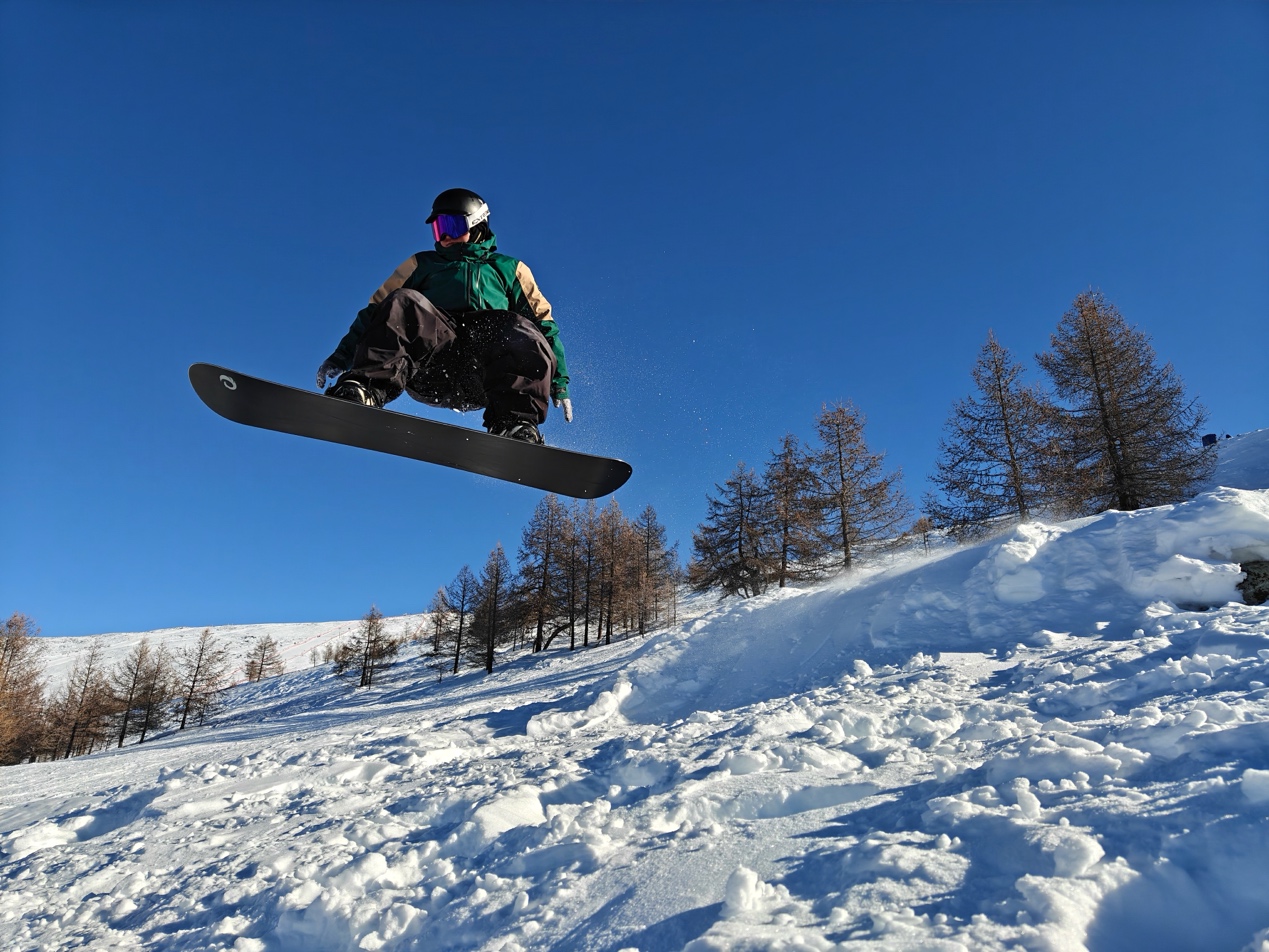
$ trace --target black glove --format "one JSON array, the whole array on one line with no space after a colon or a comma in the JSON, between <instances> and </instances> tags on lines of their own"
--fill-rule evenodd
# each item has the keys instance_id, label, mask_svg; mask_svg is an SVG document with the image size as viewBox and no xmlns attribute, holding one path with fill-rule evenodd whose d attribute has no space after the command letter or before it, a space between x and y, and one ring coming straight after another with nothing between
<instances>
[{"instance_id":1,"label":"black glove","mask_svg":"<svg viewBox=\"0 0 1269 952\"><path fill-rule=\"evenodd\" d=\"M333 355L324 361L317 370L317 376L316 381L318 390L325 390L328 379L338 377L345 369L340 362Z\"/></svg>"}]
</instances>

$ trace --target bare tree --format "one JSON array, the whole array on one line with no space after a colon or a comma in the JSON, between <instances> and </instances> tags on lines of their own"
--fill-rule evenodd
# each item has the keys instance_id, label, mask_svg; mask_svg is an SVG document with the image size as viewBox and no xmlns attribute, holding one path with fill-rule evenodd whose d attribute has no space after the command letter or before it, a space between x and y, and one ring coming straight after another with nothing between
<instances>
[{"instance_id":1,"label":"bare tree","mask_svg":"<svg viewBox=\"0 0 1269 952\"><path fill-rule=\"evenodd\" d=\"M594 500L589 500L574 512L574 533L577 539L580 578L579 584L583 625L583 647L590 646L591 622L597 605L602 604L598 594L602 591L602 569L600 520L598 508Z\"/></svg>"},{"instance_id":2,"label":"bare tree","mask_svg":"<svg viewBox=\"0 0 1269 952\"><path fill-rule=\"evenodd\" d=\"M335 670L337 674L355 678L359 687L370 688L385 671L391 667L402 646L403 642L387 633L382 613L374 605L362 619L361 625L348 639L340 644L335 655Z\"/></svg>"},{"instance_id":3,"label":"bare tree","mask_svg":"<svg viewBox=\"0 0 1269 952\"><path fill-rule=\"evenodd\" d=\"M246 677L249 682L255 682L280 675L286 671L278 643L271 635L261 634L254 641L250 647L245 666Z\"/></svg>"},{"instance_id":4,"label":"bare tree","mask_svg":"<svg viewBox=\"0 0 1269 952\"><path fill-rule=\"evenodd\" d=\"M932 519L926 515L921 515L913 524L910 530L911 534L921 541L924 551L928 554L930 546L930 537L936 530L936 525Z\"/></svg>"},{"instance_id":5,"label":"bare tree","mask_svg":"<svg viewBox=\"0 0 1269 952\"><path fill-rule=\"evenodd\" d=\"M77 659L66 683L49 708L49 729L47 737L47 754L53 758L67 758L90 752L109 743L110 727L115 709L104 660L104 649L99 639L93 639Z\"/></svg>"},{"instance_id":6,"label":"bare tree","mask_svg":"<svg viewBox=\"0 0 1269 952\"><path fill-rule=\"evenodd\" d=\"M445 598L450 610L453 636L453 673L458 674L462 653L466 647L465 636L480 599L480 588L479 581L468 565L464 564L456 577L445 589Z\"/></svg>"},{"instance_id":7,"label":"bare tree","mask_svg":"<svg viewBox=\"0 0 1269 952\"><path fill-rule=\"evenodd\" d=\"M1203 450L1200 433L1207 413L1198 401L1186 396L1182 381L1170 363L1160 366L1147 334L1129 326L1117 309L1098 290L1081 293L1060 321L1048 351L1036 357L1062 404L1053 411L1060 440L1053 480L1066 508L1073 513L1093 513L1110 507L1125 511L1183 500L1212 476L1216 456Z\"/></svg>"},{"instance_id":8,"label":"bare tree","mask_svg":"<svg viewBox=\"0 0 1269 952\"><path fill-rule=\"evenodd\" d=\"M136 701L138 715L134 717L134 728L139 743L143 743L150 732L161 728L172 718L171 704L176 692L176 682L172 656L165 646L160 645L151 651L149 662L144 669Z\"/></svg>"},{"instance_id":9,"label":"bare tree","mask_svg":"<svg viewBox=\"0 0 1269 952\"><path fill-rule=\"evenodd\" d=\"M577 627L578 617L584 602L584 541L579 531L579 508L575 504L569 508L562 541L560 580L563 587L562 610L564 614L561 630L566 627L569 633L569 651L575 650L577 646Z\"/></svg>"},{"instance_id":10,"label":"bare tree","mask_svg":"<svg viewBox=\"0 0 1269 952\"><path fill-rule=\"evenodd\" d=\"M479 578L479 597L476 622L481 632L484 666L487 673L493 673L496 649L510 630L510 613L511 588L513 576L511 568L502 546L499 542L491 552Z\"/></svg>"},{"instance_id":11,"label":"bare tree","mask_svg":"<svg viewBox=\"0 0 1269 952\"><path fill-rule=\"evenodd\" d=\"M131 728L135 727L133 716L138 713L139 701L153 661L151 648L148 637L143 636L124 659L116 665L110 676L110 683L116 703L119 723L116 746L122 748Z\"/></svg>"},{"instance_id":12,"label":"bare tree","mask_svg":"<svg viewBox=\"0 0 1269 952\"><path fill-rule=\"evenodd\" d=\"M600 597L601 601L600 630L605 644L611 644L614 628L614 617L622 608L630 586L629 562L625 557L629 541L629 526L615 497L599 513L598 531L600 568Z\"/></svg>"},{"instance_id":13,"label":"bare tree","mask_svg":"<svg viewBox=\"0 0 1269 952\"><path fill-rule=\"evenodd\" d=\"M43 650L37 639L39 632L32 620L19 613L13 613L0 630L0 765L14 764L36 756L40 746L44 715Z\"/></svg>"},{"instance_id":14,"label":"bare tree","mask_svg":"<svg viewBox=\"0 0 1269 952\"><path fill-rule=\"evenodd\" d=\"M1036 387L1024 385L1022 368L990 332L972 371L975 393L956 402L945 425L932 481L940 493L925 496L924 505L932 520L962 537L979 537L1003 520L1026 521L1045 500L1043 486L1051 437L1044 394Z\"/></svg>"},{"instance_id":15,"label":"bare tree","mask_svg":"<svg viewBox=\"0 0 1269 952\"><path fill-rule=\"evenodd\" d=\"M767 539L766 547L772 554L772 579L781 589L789 583L814 579L820 572L820 564L826 553L824 538L818 529L823 510L822 499L816 494L817 482L810 454L799 439L792 434L786 434L764 469L763 486L766 503L762 512L762 530Z\"/></svg>"},{"instance_id":16,"label":"bare tree","mask_svg":"<svg viewBox=\"0 0 1269 952\"><path fill-rule=\"evenodd\" d=\"M871 453L864 438L865 417L852 403L837 403L823 407L815 422L820 445L813 456L823 514L822 531L826 542L830 541L836 564L843 569L849 570L863 549L884 547L900 538L911 512L911 505L902 489L900 469L884 472L884 453Z\"/></svg>"},{"instance_id":17,"label":"bare tree","mask_svg":"<svg viewBox=\"0 0 1269 952\"><path fill-rule=\"evenodd\" d=\"M448 663L447 650L449 633L452 627L453 613L446 596L445 588L441 587L435 592L427 610L425 621L419 625L414 634L414 639L419 645L426 667L433 671L438 681L442 680Z\"/></svg>"},{"instance_id":18,"label":"bare tree","mask_svg":"<svg viewBox=\"0 0 1269 952\"><path fill-rule=\"evenodd\" d=\"M527 608L535 625L534 652L543 651L554 633L548 630L562 610L565 595L564 580L561 576L566 534L569 522L567 511L554 494L548 494L539 502L523 532L519 553L520 573Z\"/></svg>"},{"instance_id":19,"label":"bare tree","mask_svg":"<svg viewBox=\"0 0 1269 952\"><path fill-rule=\"evenodd\" d=\"M634 556L637 630L643 636L650 626L659 622L663 604L671 598L677 564L677 546L668 546L665 528L660 523L655 509L649 504L630 526L635 547Z\"/></svg>"},{"instance_id":20,"label":"bare tree","mask_svg":"<svg viewBox=\"0 0 1269 952\"><path fill-rule=\"evenodd\" d=\"M176 667L177 698L180 717L178 730L185 730L192 718L200 725L214 712L219 692L227 685L230 662L229 650L207 628L201 633L195 645L180 651Z\"/></svg>"}]
</instances>

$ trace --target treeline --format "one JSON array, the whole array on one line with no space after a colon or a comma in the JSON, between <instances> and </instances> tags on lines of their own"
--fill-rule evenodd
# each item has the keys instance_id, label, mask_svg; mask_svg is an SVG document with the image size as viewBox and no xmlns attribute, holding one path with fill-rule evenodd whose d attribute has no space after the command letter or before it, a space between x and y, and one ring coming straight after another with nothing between
<instances>
[{"instance_id":1,"label":"treeline","mask_svg":"<svg viewBox=\"0 0 1269 952\"><path fill-rule=\"evenodd\" d=\"M1217 458L1200 444L1205 408L1188 396L1172 364L1160 364L1147 335L1130 325L1099 291L1081 293L1058 323L1048 350L1035 356L1044 380L1027 382L1024 368L990 331L972 371L974 393L954 404L940 440L931 493L924 494L919 518L904 491L901 472L884 468L884 454L871 451L863 435L865 417L851 402L824 406L815 421L815 438L808 444L790 433L781 440L759 473L742 462L707 501L707 517L694 533L689 579L694 588L744 596L846 569L915 535L922 539L939 530L961 540L979 538L1042 514L1065 519L1113 508L1126 511L1184 500L1211 478Z\"/></svg>"},{"instance_id":2,"label":"treeline","mask_svg":"<svg viewBox=\"0 0 1269 952\"><path fill-rule=\"evenodd\" d=\"M380 611L373 606L355 631L311 657L357 687L373 687L413 640L438 678L471 665L492 673L496 660L508 650L544 651L566 637L569 650L610 643L617 637L642 633L675 618L677 586L683 576L677 554L651 505L633 520L626 518L615 498L601 509L595 502L563 504L554 494L541 499L522 535L515 568L499 542L478 573L464 564L452 581L435 593L422 626L408 634L389 634ZM239 660L206 628L195 645L174 652L143 635L124 659L108 666L101 641L90 641L62 687L49 696L43 672L43 649L33 622L17 613L6 622L0 642L0 765L66 758L148 739L156 730L202 725L216 710L236 659L250 682L283 673L284 665L273 637L260 636Z\"/></svg>"},{"instance_id":3,"label":"treeline","mask_svg":"<svg viewBox=\"0 0 1269 952\"><path fill-rule=\"evenodd\" d=\"M688 568L688 581L695 590L719 589L726 595L753 596L773 586L811 580L834 571L849 570L860 560L895 545L908 527L912 506L901 485L901 470L886 470L883 453L871 452L864 437L865 416L851 403L838 403L823 407L815 421L815 440L809 444L792 434L784 435L760 474L742 462L708 500L706 521L693 533L693 557Z\"/></svg>"},{"instance_id":4,"label":"treeline","mask_svg":"<svg viewBox=\"0 0 1269 952\"><path fill-rule=\"evenodd\" d=\"M0 635L0 765L67 758L145 740L157 730L173 727L180 730L203 723L214 713L234 663L228 648L205 629L194 645L174 651L143 636L122 660L108 665L101 642L93 639L78 657L64 685L49 694L44 673L44 649L33 621L17 612L6 621ZM252 645L243 663L249 681L280 674L284 668L277 643L264 635Z\"/></svg>"},{"instance_id":5,"label":"treeline","mask_svg":"<svg viewBox=\"0 0 1269 952\"><path fill-rule=\"evenodd\" d=\"M428 608L428 620L417 636L437 677L474 665L492 673L498 654L507 649L541 652L566 637L569 651L612 642L615 635L642 634L661 623L675 619L677 585L682 575L675 546L667 545L666 533L651 505L633 520L626 518L614 497L601 509L594 501L565 503L552 494L541 499L522 533L515 567L499 542L478 572L464 564L450 583L438 589Z\"/></svg>"},{"instance_id":6,"label":"treeline","mask_svg":"<svg viewBox=\"0 0 1269 952\"><path fill-rule=\"evenodd\" d=\"M1161 365L1147 334L1131 326L1099 291L1080 293L1051 336L1049 349L1035 356L1044 381L1030 384L1024 378L1025 369L990 332L972 372L976 392L955 404L945 427L932 480L938 491L923 499L930 519L961 537L980 537L1001 523L1012 524L1045 512L1064 519L1114 509L1129 511L1186 500L1213 476L1217 455L1202 446L1201 430L1208 414L1198 400L1187 396L1181 379L1170 362Z\"/></svg>"}]
</instances>

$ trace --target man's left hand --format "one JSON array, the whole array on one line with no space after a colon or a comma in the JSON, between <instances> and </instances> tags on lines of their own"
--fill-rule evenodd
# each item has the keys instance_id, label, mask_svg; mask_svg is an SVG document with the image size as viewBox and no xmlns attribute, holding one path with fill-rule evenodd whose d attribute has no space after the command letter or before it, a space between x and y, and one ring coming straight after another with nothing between
<instances>
[{"instance_id":1,"label":"man's left hand","mask_svg":"<svg viewBox=\"0 0 1269 952\"><path fill-rule=\"evenodd\" d=\"M573 412L571 399L567 397L555 397L553 401L555 407L562 409L566 423L571 423L573 419Z\"/></svg>"}]
</instances>

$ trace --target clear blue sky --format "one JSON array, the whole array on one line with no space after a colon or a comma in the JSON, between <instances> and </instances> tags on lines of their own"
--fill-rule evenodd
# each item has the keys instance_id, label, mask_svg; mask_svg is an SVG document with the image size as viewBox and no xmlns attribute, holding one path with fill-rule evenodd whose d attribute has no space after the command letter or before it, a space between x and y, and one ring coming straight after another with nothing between
<instances>
[{"instance_id":1,"label":"clear blue sky","mask_svg":"<svg viewBox=\"0 0 1269 952\"><path fill-rule=\"evenodd\" d=\"M1212 411L1212 430L1239 432L1269 424L1263 354L1269 322L1269 6L1262 2L808 3L7 2L0 3L0 303L6 369L0 476L0 614L24 611L50 636L238 622L321 620L418 611L465 561L477 569L497 540L513 552L538 493L434 467L232 425L203 408L187 385L186 366L204 360L306 387L361 305L403 258L432 244L423 220L434 193L469 186L488 198L501 250L528 261L556 310L573 372L576 422L548 421L548 441L631 460L636 474L616 498L632 516L651 502L687 555L709 491L742 459L759 466L786 430L808 436L822 402L852 398L869 417L868 442L904 470L909 495L920 498L951 403L970 392L969 369L990 328L1029 365L1076 294L1095 285L1144 331Z\"/></svg>"}]
</instances>

